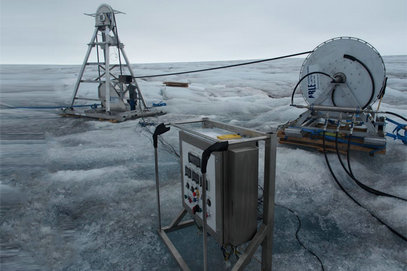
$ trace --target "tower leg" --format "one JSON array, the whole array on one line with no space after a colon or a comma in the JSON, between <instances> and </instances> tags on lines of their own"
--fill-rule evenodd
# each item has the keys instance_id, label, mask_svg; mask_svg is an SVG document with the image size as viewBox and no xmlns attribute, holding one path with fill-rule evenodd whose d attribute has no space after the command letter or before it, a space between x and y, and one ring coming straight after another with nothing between
<instances>
[{"instance_id":1,"label":"tower leg","mask_svg":"<svg viewBox=\"0 0 407 271\"><path fill-rule=\"evenodd\" d=\"M94 33L90 42L88 45L88 49L83 63L80 71L75 85L74 90L71 101L71 107L74 105L76 96L79 88L80 82L82 78L83 74L87 64L91 51L94 45L94 42L96 38L98 30L98 29L96 26Z\"/></svg>"},{"instance_id":2,"label":"tower leg","mask_svg":"<svg viewBox=\"0 0 407 271\"><path fill-rule=\"evenodd\" d=\"M105 88L106 92L105 96L106 102L106 112L110 112L110 54L109 49L110 45L108 40L109 28L106 28L105 32L106 37L105 50Z\"/></svg>"}]
</instances>

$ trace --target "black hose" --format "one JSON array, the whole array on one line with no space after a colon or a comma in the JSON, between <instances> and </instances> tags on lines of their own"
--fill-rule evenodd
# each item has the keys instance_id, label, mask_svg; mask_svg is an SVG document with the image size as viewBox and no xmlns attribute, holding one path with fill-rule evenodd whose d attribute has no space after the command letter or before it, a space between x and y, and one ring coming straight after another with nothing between
<instances>
[{"instance_id":1,"label":"black hose","mask_svg":"<svg viewBox=\"0 0 407 271\"><path fill-rule=\"evenodd\" d=\"M350 55L345 54L343 57L352 61L355 61L362 65L368 73L372 83L372 88L371 95L368 101L362 108L363 109L370 105L370 104L374 97L375 89L375 84L373 76L370 71L368 67L361 61L355 57Z\"/></svg>"},{"instance_id":2,"label":"black hose","mask_svg":"<svg viewBox=\"0 0 407 271\"><path fill-rule=\"evenodd\" d=\"M322 74L332 79L333 80L335 79L330 75L326 73L318 71L314 71L316 72L311 72L303 76L297 83L293 90L291 97L291 105L295 104L294 103L294 95L296 90L299 85L304 79L310 75L315 74Z\"/></svg>"},{"instance_id":3,"label":"black hose","mask_svg":"<svg viewBox=\"0 0 407 271\"><path fill-rule=\"evenodd\" d=\"M337 106L334 100L334 94L336 90L336 88L333 88L332 92L331 93L331 101L334 107L335 106L336 107Z\"/></svg>"},{"instance_id":4,"label":"black hose","mask_svg":"<svg viewBox=\"0 0 407 271\"><path fill-rule=\"evenodd\" d=\"M330 172L336 183L345 194L356 204L368 212L372 217L376 218L379 222L385 226L393 233L399 237L403 240L407 242L407 237L404 236L387 224L374 214L368 209L366 208L347 192L337 178L332 169L327 156L326 150L325 139L325 135L326 131L323 131L323 151L326 162L327 165Z\"/></svg>"},{"instance_id":5,"label":"black hose","mask_svg":"<svg viewBox=\"0 0 407 271\"><path fill-rule=\"evenodd\" d=\"M133 78L144 78L161 77L165 76L178 75L185 74L202 72L229 68L241 66L254 64L271 61L287 58L311 53L314 51L307 51L305 52L304 52L288 55L271 58L253 61L241 63L222 66L221 66L210 68L195 70L186 71L162 74L136 76Z\"/></svg>"},{"instance_id":6,"label":"black hose","mask_svg":"<svg viewBox=\"0 0 407 271\"><path fill-rule=\"evenodd\" d=\"M385 79L383 83L383 85L377 97L379 99L383 98L383 97L385 94L385 89L386 91L388 77L385 77Z\"/></svg>"},{"instance_id":7,"label":"black hose","mask_svg":"<svg viewBox=\"0 0 407 271\"><path fill-rule=\"evenodd\" d=\"M315 257L319 262L321 266L321 270L323 271L325 270L322 261L318 255L314 253L311 249L307 248L299 238L299 232L302 226L301 221L297 213L288 207L275 203L275 205L286 209L290 212L296 216L298 222L298 226L296 230L295 236L297 241L300 245L302 247L308 252Z\"/></svg>"},{"instance_id":8,"label":"black hose","mask_svg":"<svg viewBox=\"0 0 407 271\"><path fill-rule=\"evenodd\" d=\"M396 113L388 111L386 111L383 113L393 115L400 118L401 119L407 122L407 118L404 117Z\"/></svg>"},{"instance_id":9,"label":"black hose","mask_svg":"<svg viewBox=\"0 0 407 271\"><path fill-rule=\"evenodd\" d=\"M393 198L405 201L407 201L407 199L405 199L401 197L393 195L377 190L366 185L359 181L355 176L352 171L350 161L350 149L351 135L349 136L347 146L347 162L349 170L346 168L343 162L339 152L338 143L338 132L336 132L335 135L335 147L337 156L340 163L342 167L350 178L360 187L365 190L365 191L378 196L384 196Z\"/></svg>"}]
</instances>

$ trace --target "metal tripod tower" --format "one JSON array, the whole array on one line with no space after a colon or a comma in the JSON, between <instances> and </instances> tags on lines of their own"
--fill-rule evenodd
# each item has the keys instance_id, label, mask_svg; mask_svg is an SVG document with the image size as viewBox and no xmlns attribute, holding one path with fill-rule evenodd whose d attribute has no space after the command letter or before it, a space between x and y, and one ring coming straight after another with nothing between
<instances>
[{"instance_id":1,"label":"metal tripod tower","mask_svg":"<svg viewBox=\"0 0 407 271\"><path fill-rule=\"evenodd\" d=\"M126 54L124 50L124 46L119 39L115 14L124 13L112 9L112 7L106 4L102 4L94 14L84 14L95 18L95 30L89 43L88 48L75 85L70 104L70 108L68 108L63 112L67 115L77 115L96 118L103 118L103 114L108 116L107 119L112 119L110 115L121 115L112 120L121 121L132 118L151 115L162 114L163 112L156 113L149 110L138 85ZM81 83L98 83L98 99L94 99L87 97L79 97L78 94ZM101 108L90 110L80 114L74 109L76 100L89 100L101 102ZM97 73L95 78L87 79L83 78L87 68L91 71L95 72L94 68L90 70L89 66L97 66ZM110 59L110 53L117 48L118 63L113 63ZM96 50L97 58L97 62L90 62L89 58L94 47ZM122 56L124 60L122 64Z\"/></svg>"}]
</instances>

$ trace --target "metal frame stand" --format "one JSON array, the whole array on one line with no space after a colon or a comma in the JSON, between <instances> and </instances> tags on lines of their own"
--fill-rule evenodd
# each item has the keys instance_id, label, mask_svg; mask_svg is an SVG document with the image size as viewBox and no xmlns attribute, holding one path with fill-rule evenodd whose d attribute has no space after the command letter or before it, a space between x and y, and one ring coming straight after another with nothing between
<instances>
[{"instance_id":1,"label":"metal frame stand","mask_svg":"<svg viewBox=\"0 0 407 271\"><path fill-rule=\"evenodd\" d=\"M172 123L166 124L173 126L191 133L196 134L193 130L186 129L180 126L184 124L202 122L205 127L215 127L241 133L253 137L244 140L249 141L265 141L264 176L264 195L263 217L262 222L255 235L250 241L246 249L233 267L233 271L243 270L245 266L249 263L260 244L262 246L261 271L270 271L272 268L272 243L273 237L274 215L275 180L276 168L276 148L277 138L275 133L266 134L243 128L229 125L205 119L195 121L189 121L178 123ZM160 124L157 128L153 136L154 142L155 166L158 216L158 233L179 265L181 269L185 271L190 269L181 255L167 235L168 232L175 231L194 224L194 220L181 221L187 212L183 207L175 219L168 226L162 227L161 222L159 173L158 166L158 142L157 137L171 129L164 124ZM203 219L203 232L204 270L207 271L207 246L206 219ZM206 169L203 173L203 184L204 186L206 176ZM237 144L237 142L229 141L229 145ZM203 198L207 192L203 192ZM207 191L204 187L202 191Z\"/></svg>"}]
</instances>

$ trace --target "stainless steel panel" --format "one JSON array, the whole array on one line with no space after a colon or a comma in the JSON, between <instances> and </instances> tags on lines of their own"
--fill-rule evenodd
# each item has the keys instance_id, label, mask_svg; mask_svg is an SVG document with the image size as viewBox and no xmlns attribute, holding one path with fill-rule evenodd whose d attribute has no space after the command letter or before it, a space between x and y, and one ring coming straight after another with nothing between
<instances>
[{"instance_id":1,"label":"stainless steel panel","mask_svg":"<svg viewBox=\"0 0 407 271\"><path fill-rule=\"evenodd\" d=\"M231 244L237 246L251 239L256 232L257 228L258 162L258 148L255 142L243 142L230 147L226 153L211 153L215 157L214 166L210 167L216 172L210 172L209 167L207 173L209 188L207 195L211 200L211 208L207 205L210 222L212 216L212 226L208 227L208 232L221 244ZM191 178L186 176L185 171L185 166L192 168L195 173L201 174L193 164L188 161L188 152L193 149L194 155L201 156L203 151L215 142L215 140L211 141L206 137L200 137L195 134L191 134L180 130L181 164L183 207L191 214L199 225L202 225L202 213L194 213L192 206L198 204L202 209L202 203L199 199L196 203L189 203L187 197L190 193L187 188L187 182L191 187L195 182ZM215 218L215 225L213 225L213 218Z\"/></svg>"},{"instance_id":2,"label":"stainless steel panel","mask_svg":"<svg viewBox=\"0 0 407 271\"><path fill-rule=\"evenodd\" d=\"M228 158L226 171L228 175L224 183L224 243L237 246L251 239L255 235L257 228L257 210L258 188L258 149L253 143L251 147L247 147L234 149L230 149L227 153Z\"/></svg>"}]
</instances>

